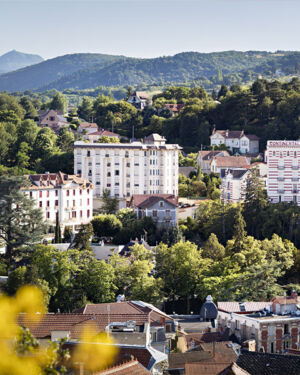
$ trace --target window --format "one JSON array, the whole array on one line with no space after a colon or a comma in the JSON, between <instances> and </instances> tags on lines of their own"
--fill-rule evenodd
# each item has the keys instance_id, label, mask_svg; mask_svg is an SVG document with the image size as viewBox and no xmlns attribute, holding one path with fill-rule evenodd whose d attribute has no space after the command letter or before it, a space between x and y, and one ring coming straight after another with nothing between
<instances>
[{"instance_id":1,"label":"window","mask_svg":"<svg viewBox=\"0 0 300 375\"><path fill-rule=\"evenodd\" d=\"M73 211L72 214L72 218L76 218L76 211Z\"/></svg>"},{"instance_id":2,"label":"window","mask_svg":"<svg viewBox=\"0 0 300 375\"><path fill-rule=\"evenodd\" d=\"M115 170L115 175L118 176L119 176L119 170Z\"/></svg>"},{"instance_id":3,"label":"window","mask_svg":"<svg viewBox=\"0 0 300 375\"><path fill-rule=\"evenodd\" d=\"M90 199L88 197L87 201L87 205L91 204L90 203Z\"/></svg>"},{"instance_id":4,"label":"window","mask_svg":"<svg viewBox=\"0 0 300 375\"><path fill-rule=\"evenodd\" d=\"M109 154L105 154L105 157L109 157Z\"/></svg>"},{"instance_id":5,"label":"window","mask_svg":"<svg viewBox=\"0 0 300 375\"><path fill-rule=\"evenodd\" d=\"M42 201L39 201L39 207L42 208Z\"/></svg>"},{"instance_id":6,"label":"window","mask_svg":"<svg viewBox=\"0 0 300 375\"><path fill-rule=\"evenodd\" d=\"M109 161L107 164L107 167L110 167L111 165L111 163Z\"/></svg>"},{"instance_id":7,"label":"window","mask_svg":"<svg viewBox=\"0 0 300 375\"><path fill-rule=\"evenodd\" d=\"M117 182L116 181L115 186L119 186L119 182Z\"/></svg>"},{"instance_id":8,"label":"window","mask_svg":"<svg viewBox=\"0 0 300 375\"><path fill-rule=\"evenodd\" d=\"M297 157L297 153L298 152L294 151L294 157Z\"/></svg>"},{"instance_id":9,"label":"window","mask_svg":"<svg viewBox=\"0 0 300 375\"><path fill-rule=\"evenodd\" d=\"M50 194L49 189L46 193L46 197L49 197L49 192Z\"/></svg>"},{"instance_id":10,"label":"window","mask_svg":"<svg viewBox=\"0 0 300 375\"><path fill-rule=\"evenodd\" d=\"M66 192L67 197L68 196L70 195L70 191L68 189Z\"/></svg>"},{"instance_id":11,"label":"window","mask_svg":"<svg viewBox=\"0 0 300 375\"><path fill-rule=\"evenodd\" d=\"M157 217L157 211L155 210L152 211L152 216L155 217Z\"/></svg>"},{"instance_id":12,"label":"window","mask_svg":"<svg viewBox=\"0 0 300 375\"><path fill-rule=\"evenodd\" d=\"M107 183L107 187L111 187L111 184L109 183Z\"/></svg>"},{"instance_id":13,"label":"window","mask_svg":"<svg viewBox=\"0 0 300 375\"><path fill-rule=\"evenodd\" d=\"M90 216L90 210L87 210L87 218L91 217Z\"/></svg>"},{"instance_id":14,"label":"window","mask_svg":"<svg viewBox=\"0 0 300 375\"><path fill-rule=\"evenodd\" d=\"M129 167L130 167L130 163L127 163L126 166Z\"/></svg>"},{"instance_id":15,"label":"window","mask_svg":"<svg viewBox=\"0 0 300 375\"><path fill-rule=\"evenodd\" d=\"M55 206L58 207L58 200L55 200Z\"/></svg>"},{"instance_id":16,"label":"window","mask_svg":"<svg viewBox=\"0 0 300 375\"><path fill-rule=\"evenodd\" d=\"M108 172L107 175L107 177L111 177L111 172Z\"/></svg>"},{"instance_id":17,"label":"window","mask_svg":"<svg viewBox=\"0 0 300 375\"><path fill-rule=\"evenodd\" d=\"M80 211L80 218L84 217L83 216L83 213L81 209Z\"/></svg>"},{"instance_id":18,"label":"window","mask_svg":"<svg viewBox=\"0 0 300 375\"><path fill-rule=\"evenodd\" d=\"M58 196L58 190L55 190L55 196Z\"/></svg>"},{"instance_id":19,"label":"window","mask_svg":"<svg viewBox=\"0 0 300 375\"><path fill-rule=\"evenodd\" d=\"M160 201L159 204L160 207L164 207L164 202L162 201Z\"/></svg>"},{"instance_id":20,"label":"window","mask_svg":"<svg viewBox=\"0 0 300 375\"><path fill-rule=\"evenodd\" d=\"M289 325L288 324L284 324L284 334L289 334Z\"/></svg>"},{"instance_id":21,"label":"window","mask_svg":"<svg viewBox=\"0 0 300 375\"><path fill-rule=\"evenodd\" d=\"M79 190L80 195L82 195L82 189Z\"/></svg>"},{"instance_id":22,"label":"window","mask_svg":"<svg viewBox=\"0 0 300 375\"><path fill-rule=\"evenodd\" d=\"M96 181L96 185L100 185L100 181Z\"/></svg>"},{"instance_id":23,"label":"window","mask_svg":"<svg viewBox=\"0 0 300 375\"><path fill-rule=\"evenodd\" d=\"M129 181L126 185L127 188L130 188L130 183Z\"/></svg>"},{"instance_id":24,"label":"window","mask_svg":"<svg viewBox=\"0 0 300 375\"><path fill-rule=\"evenodd\" d=\"M50 219L50 212L47 212L46 214L46 218L49 219Z\"/></svg>"},{"instance_id":25,"label":"window","mask_svg":"<svg viewBox=\"0 0 300 375\"><path fill-rule=\"evenodd\" d=\"M73 200L73 207L75 207L75 200Z\"/></svg>"},{"instance_id":26,"label":"window","mask_svg":"<svg viewBox=\"0 0 300 375\"><path fill-rule=\"evenodd\" d=\"M33 194L31 190L30 194L30 198L32 198Z\"/></svg>"},{"instance_id":27,"label":"window","mask_svg":"<svg viewBox=\"0 0 300 375\"><path fill-rule=\"evenodd\" d=\"M87 194L89 194L90 190L88 188L87 190Z\"/></svg>"},{"instance_id":28,"label":"window","mask_svg":"<svg viewBox=\"0 0 300 375\"><path fill-rule=\"evenodd\" d=\"M50 207L50 201L47 201L47 207Z\"/></svg>"},{"instance_id":29,"label":"window","mask_svg":"<svg viewBox=\"0 0 300 375\"><path fill-rule=\"evenodd\" d=\"M39 197L42 198L42 191L39 191Z\"/></svg>"},{"instance_id":30,"label":"window","mask_svg":"<svg viewBox=\"0 0 300 375\"><path fill-rule=\"evenodd\" d=\"M293 202L296 203L297 203L297 196L293 196Z\"/></svg>"},{"instance_id":31,"label":"window","mask_svg":"<svg viewBox=\"0 0 300 375\"><path fill-rule=\"evenodd\" d=\"M77 195L76 194L76 190L74 188L73 190L73 196Z\"/></svg>"},{"instance_id":32,"label":"window","mask_svg":"<svg viewBox=\"0 0 300 375\"><path fill-rule=\"evenodd\" d=\"M90 151L87 151L87 157L90 157Z\"/></svg>"}]
</instances>

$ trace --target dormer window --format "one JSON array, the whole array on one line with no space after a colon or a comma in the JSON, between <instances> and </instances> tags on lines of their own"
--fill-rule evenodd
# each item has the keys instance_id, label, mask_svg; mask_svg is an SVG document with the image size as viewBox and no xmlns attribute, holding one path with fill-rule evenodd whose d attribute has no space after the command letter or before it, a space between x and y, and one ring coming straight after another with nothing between
<instances>
[{"instance_id":1,"label":"dormer window","mask_svg":"<svg viewBox=\"0 0 300 375\"><path fill-rule=\"evenodd\" d=\"M162 201L160 201L159 205L161 206L159 207L164 207L164 202Z\"/></svg>"}]
</instances>

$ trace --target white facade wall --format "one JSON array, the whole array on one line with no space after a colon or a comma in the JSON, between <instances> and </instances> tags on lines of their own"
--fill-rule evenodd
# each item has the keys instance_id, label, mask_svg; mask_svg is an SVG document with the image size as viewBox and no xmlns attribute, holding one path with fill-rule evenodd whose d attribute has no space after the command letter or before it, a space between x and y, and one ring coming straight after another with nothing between
<instances>
[{"instance_id":1,"label":"white facade wall","mask_svg":"<svg viewBox=\"0 0 300 375\"><path fill-rule=\"evenodd\" d=\"M241 179L234 178L230 173L223 178L222 179L221 187L222 193L222 198L223 198L225 202L235 202L233 203L239 202L243 200L243 194L246 182L246 180L247 174L242 177Z\"/></svg>"},{"instance_id":2,"label":"white facade wall","mask_svg":"<svg viewBox=\"0 0 300 375\"><path fill-rule=\"evenodd\" d=\"M299 192L300 188L299 179L300 145L300 141L268 141L266 155L268 168L267 183L267 191L269 199L274 203L281 202L294 202L300 205L300 194Z\"/></svg>"},{"instance_id":3,"label":"white facade wall","mask_svg":"<svg viewBox=\"0 0 300 375\"><path fill-rule=\"evenodd\" d=\"M75 142L74 147L74 172L89 180L94 186L94 197L101 197L104 189L109 189L112 196L120 198L128 198L134 194L171 194L178 195L178 150L180 149L178 145L169 145L145 144L138 142L123 144L93 144L81 142Z\"/></svg>"},{"instance_id":4,"label":"white facade wall","mask_svg":"<svg viewBox=\"0 0 300 375\"><path fill-rule=\"evenodd\" d=\"M50 225L55 226L57 212L58 214L60 223L62 227L69 226L75 231L82 224L86 224L92 219L93 213L93 188L88 188L84 189L75 184L70 184L56 187L54 188L39 187L24 189L24 193L34 199L36 203L36 207L42 209L46 222Z\"/></svg>"}]
</instances>

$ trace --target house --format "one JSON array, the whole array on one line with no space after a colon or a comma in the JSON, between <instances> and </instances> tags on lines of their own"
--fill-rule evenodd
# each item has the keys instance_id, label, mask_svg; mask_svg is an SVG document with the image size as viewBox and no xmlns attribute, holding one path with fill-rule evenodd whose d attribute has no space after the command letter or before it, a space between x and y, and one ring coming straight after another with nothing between
<instances>
[{"instance_id":1,"label":"house","mask_svg":"<svg viewBox=\"0 0 300 375\"><path fill-rule=\"evenodd\" d=\"M74 143L74 171L90 181L95 186L94 193L94 198L101 198L104 190L109 189L111 196L124 200L128 199L134 194L169 194L178 195L178 153L181 148L179 145L166 143L166 139L157 134L153 134L143 139L143 142L136 141L129 143L89 143L82 141L78 141Z\"/></svg>"},{"instance_id":2,"label":"house","mask_svg":"<svg viewBox=\"0 0 300 375\"><path fill-rule=\"evenodd\" d=\"M110 138L116 138L121 139L121 136L118 134L113 132L107 131L109 130L100 129L100 130L83 135L83 139L89 140L89 142L96 142L101 138L104 136Z\"/></svg>"},{"instance_id":3,"label":"house","mask_svg":"<svg viewBox=\"0 0 300 375\"><path fill-rule=\"evenodd\" d=\"M211 172L222 174L221 173L222 170L237 170L246 169L250 166L250 162L249 161L246 157L242 156L225 156L221 157L213 157L210 163Z\"/></svg>"},{"instance_id":4,"label":"house","mask_svg":"<svg viewBox=\"0 0 300 375\"><path fill-rule=\"evenodd\" d=\"M300 159L300 141L268 141L267 146L267 150L265 155L267 162L268 169L267 178L267 192L269 200L274 203L283 202L293 202L298 205L300 205L300 186L299 181L300 175L299 171Z\"/></svg>"},{"instance_id":5,"label":"house","mask_svg":"<svg viewBox=\"0 0 300 375\"><path fill-rule=\"evenodd\" d=\"M35 201L35 205L43 211L44 218L49 225L53 227L56 223L57 214L62 229L66 226L71 227L73 231L78 230L81 224L86 224L91 220L93 213L93 185L87 180L81 177L74 175L69 175L61 172L52 173L25 175L24 177L27 182L22 189L24 193Z\"/></svg>"},{"instance_id":6,"label":"house","mask_svg":"<svg viewBox=\"0 0 300 375\"><path fill-rule=\"evenodd\" d=\"M42 111L38 111L38 126L43 127L49 127L52 131L53 129L57 134L62 127L66 127L70 126L66 119L61 112L53 110L40 110Z\"/></svg>"},{"instance_id":7,"label":"house","mask_svg":"<svg viewBox=\"0 0 300 375\"><path fill-rule=\"evenodd\" d=\"M134 322L134 331L145 334L145 338L144 343L163 353L169 352L171 346L171 342L175 337L177 325L174 319L157 308L150 304L140 301L127 301L123 302L108 303L96 304L89 304L75 312L85 315L93 314L98 315L105 316L106 321L112 323L107 323L108 332L118 326L120 322ZM119 341L117 336L113 336L117 343Z\"/></svg>"},{"instance_id":8,"label":"house","mask_svg":"<svg viewBox=\"0 0 300 375\"><path fill-rule=\"evenodd\" d=\"M290 297L274 297L270 303L245 302L240 304L240 311L234 312L229 310L238 309L238 305L231 303L230 307L227 302L223 302L223 309L218 311L218 327L222 329L229 328L230 334L234 334L241 343L247 340L255 340L256 344L256 350L261 350L268 353L282 353L287 349L297 349L297 344L299 341L300 319L300 312L299 305L300 299L294 291Z\"/></svg>"},{"instance_id":9,"label":"house","mask_svg":"<svg viewBox=\"0 0 300 375\"><path fill-rule=\"evenodd\" d=\"M242 154L247 153L253 154L259 152L259 139L256 135L250 134L245 134L243 130L237 130L239 131L231 130L216 130L214 129L212 134L210 137L210 146L216 146L225 145L234 153L238 153Z\"/></svg>"},{"instance_id":10,"label":"house","mask_svg":"<svg viewBox=\"0 0 300 375\"><path fill-rule=\"evenodd\" d=\"M222 194L222 199L226 202L234 202L234 203L242 201L244 198L244 192L247 182L247 178L250 173L248 169L234 170L221 170L221 187L220 187Z\"/></svg>"},{"instance_id":11,"label":"house","mask_svg":"<svg viewBox=\"0 0 300 375\"><path fill-rule=\"evenodd\" d=\"M95 372L94 375L144 375L151 374L150 370L149 372L140 362L138 362L132 355L129 361L122 362L121 364L117 364L112 367L107 368L104 370Z\"/></svg>"},{"instance_id":12,"label":"house","mask_svg":"<svg viewBox=\"0 0 300 375\"><path fill-rule=\"evenodd\" d=\"M150 217L160 226L169 226L176 225L177 221L177 213L178 197L172 194L152 194L154 195L147 194L143 195L139 194L134 194L131 198L129 205L136 213L138 220L145 216Z\"/></svg>"},{"instance_id":13,"label":"house","mask_svg":"<svg viewBox=\"0 0 300 375\"><path fill-rule=\"evenodd\" d=\"M151 103L151 99L149 95L146 92L142 91L135 91L126 101L133 105L138 109L143 110L147 105Z\"/></svg>"},{"instance_id":14,"label":"house","mask_svg":"<svg viewBox=\"0 0 300 375\"><path fill-rule=\"evenodd\" d=\"M93 133L98 131L98 125L95 123L81 122L83 123L80 123L77 129L78 132L81 133L83 132L87 134Z\"/></svg>"},{"instance_id":15,"label":"house","mask_svg":"<svg viewBox=\"0 0 300 375\"><path fill-rule=\"evenodd\" d=\"M197 166L200 167L203 173L210 174L211 172L211 161L213 158L220 157L224 157L224 156L228 157L231 155L226 151L222 151L210 150L208 151L200 151L198 152L196 162L197 160Z\"/></svg>"},{"instance_id":16,"label":"house","mask_svg":"<svg viewBox=\"0 0 300 375\"><path fill-rule=\"evenodd\" d=\"M166 108L170 110L174 115L178 115L183 109L185 106L185 104L183 103L166 103L165 105L164 103L164 108Z\"/></svg>"}]
</instances>

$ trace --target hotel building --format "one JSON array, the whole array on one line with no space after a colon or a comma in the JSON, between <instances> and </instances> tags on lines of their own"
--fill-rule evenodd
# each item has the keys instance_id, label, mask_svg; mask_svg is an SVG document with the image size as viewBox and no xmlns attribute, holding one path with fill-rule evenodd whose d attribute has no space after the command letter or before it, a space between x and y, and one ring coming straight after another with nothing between
<instances>
[{"instance_id":1,"label":"hotel building","mask_svg":"<svg viewBox=\"0 0 300 375\"><path fill-rule=\"evenodd\" d=\"M300 204L299 183L299 171L300 149L300 141L268 141L266 153L265 155L268 167L267 184L267 191L269 199L274 203L281 202L292 202Z\"/></svg>"},{"instance_id":2,"label":"hotel building","mask_svg":"<svg viewBox=\"0 0 300 375\"><path fill-rule=\"evenodd\" d=\"M74 143L74 172L89 180L94 186L94 197L99 198L102 196L103 190L108 189L111 195L123 199L128 199L134 194L169 194L178 195L178 154L180 146L173 144L166 144L166 139L157 134L153 134L143 139L143 142L120 143L113 144L95 143L88 143L80 141Z\"/></svg>"},{"instance_id":3,"label":"hotel building","mask_svg":"<svg viewBox=\"0 0 300 375\"><path fill-rule=\"evenodd\" d=\"M80 225L88 223L92 219L93 213L93 186L89 181L83 178L59 172L57 173L50 173L30 175L24 176L29 182L28 186L23 186L22 191L30 197L35 200L36 204L43 212L45 220L50 226L55 226L56 222L56 216L58 215L61 227L69 226L74 231L78 230Z\"/></svg>"}]
</instances>

